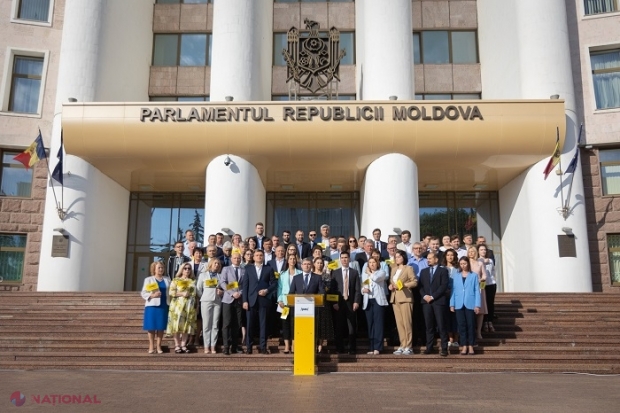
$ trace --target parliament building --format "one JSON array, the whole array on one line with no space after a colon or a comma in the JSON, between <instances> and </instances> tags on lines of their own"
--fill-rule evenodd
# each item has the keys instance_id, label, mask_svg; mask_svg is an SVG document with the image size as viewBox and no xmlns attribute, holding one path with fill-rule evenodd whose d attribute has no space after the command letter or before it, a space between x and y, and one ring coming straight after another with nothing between
<instances>
[{"instance_id":1,"label":"parliament building","mask_svg":"<svg viewBox=\"0 0 620 413\"><path fill-rule=\"evenodd\" d=\"M620 292L620 1L612 0L8 0L0 3L0 278L0 289L30 291L129 291L139 289L152 261L165 258L188 227L197 231L200 239L217 232L252 236L256 222L264 222L267 235L330 224L332 235L371 235L373 228L381 228L383 237L409 229L415 241L425 235L482 234L495 254L499 292ZM40 130L49 156L29 169L13 159L33 142ZM560 161L545 178L544 172L557 145ZM62 185L49 175L62 162Z\"/></svg>"}]
</instances>

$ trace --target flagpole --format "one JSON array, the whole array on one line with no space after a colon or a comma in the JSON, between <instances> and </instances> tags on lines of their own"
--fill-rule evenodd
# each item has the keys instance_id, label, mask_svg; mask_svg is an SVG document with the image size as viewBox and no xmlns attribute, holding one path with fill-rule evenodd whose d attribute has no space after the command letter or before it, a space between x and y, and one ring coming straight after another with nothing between
<instances>
[{"instance_id":1,"label":"flagpole","mask_svg":"<svg viewBox=\"0 0 620 413\"><path fill-rule=\"evenodd\" d=\"M572 174L569 186L566 202L564 208L568 214L570 198L572 190L573 183L576 169L576 165L575 167L575 171L572 172ZM583 126L583 121L580 126L580 129L576 146L576 151L579 151L579 146L582 134ZM578 161L579 163L579 158Z\"/></svg>"},{"instance_id":2,"label":"flagpole","mask_svg":"<svg viewBox=\"0 0 620 413\"><path fill-rule=\"evenodd\" d=\"M563 191L562 174L563 176L562 169L561 156L561 152L560 150L559 159L559 169L560 173L558 174L560 182L561 202L561 212L564 219L566 220L566 213L564 209L564 198ZM559 142L559 127L556 127L556 142L560 143Z\"/></svg>"}]
</instances>

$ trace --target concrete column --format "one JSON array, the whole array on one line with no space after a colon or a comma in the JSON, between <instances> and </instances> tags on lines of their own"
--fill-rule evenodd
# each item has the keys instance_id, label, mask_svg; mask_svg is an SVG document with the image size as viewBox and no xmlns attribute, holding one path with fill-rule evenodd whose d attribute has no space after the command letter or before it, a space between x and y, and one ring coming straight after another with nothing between
<instances>
[{"instance_id":1,"label":"concrete column","mask_svg":"<svg viewBox=\"0 0 620 413\"><path fill-rule=\"evenodd\" d=\"M48 186L45 209L38 286L38 291L122 291L125 265L129 192L82 159L68 154L64 162L64 206L68 214L64 222L58 217L51 185ZM81 102L95 101L98 78L99 59L102 42L102 20L107 2L103 0L94 0L86 2L79 0L66 0L61 47L56 104L51 147L52 166L60 144L62 104L71 96ZM55 229L62 229L69 237L69 258L51 258L52 237L60 233ZM61 197L60 186L55 182L57 196Z\"/></svg>"},{"instance_id":2,"label":"concrete column","mask_svg":"<svg viewBox=\"0 0 620 413\"><path fill-rule=\"evenodd\" d=\"M418 176L416 164L409 157L396 153L382 156L371 163L367 169L361 191L362 220L360 233L370 238L374 228L381 228L383 241L387 241L387 236L395 233L394 228L407 229L411 232L413 240L419 240L419 211L418 188ZM386 179L385 171L395 171L392 179Z\"/></svg>"},{"instance_id":3,"label":"concrete column","mask_svg":"<svg viewBox=\"0 0 620 413\"><path fill-rule=\"evenodd\" d=\"M233 96L235 101L250 101L271 100L271 82L273 38L273 0L228 0L214 2L213 21L213 30L210 101L224 101L226 96Z\"/></svg>"},{"instance_id":4,"label":"concrete column","mask_svg":"<svg viewBox=\"0 0 620 413\"><path fill-rule=\"evenodd\" d=\"M549 158L545 158L499 190L499 194L505 291L524 292L592 292L592 287L581 164L576 169L570 205L570 214L566 220L556 210L561 207L560 179L553 172L545 181L542 173ZM561 0L538 1L534 0L508 0L501 2L490 0L479 0L477 4L479 24L479 46L484 99L546 99L556 94L565 100L566 116L566 137L561 158L563 167L567 167L574 152L577 138L577 125L575 97L571 65L565 2ZM559 258L557 235L564 235L562 228L570 228L575 236L577 258ZM565 195L568 188L568 175L562 182Z\"/></svg>"},{"instance_id":5,"label":"concrete column","mask_svg":"<svg viewBox=\"0 0 620 413\"><path fill-rule=\"evenodd\" d=\"M225 165L226 155L221 155L212 160L207 167L206 174L205 215L205 221L204 230L206 235L222 231L223 228L228 228L233 233L239 233L245 236L253 234L257 222L265 222L266 191L256 168L243 158L233 155L229 156L231 162L229 166Z\"/></svg>"},{"instance_id":6,"label":"concrete column","mask_svg":"<svg viewBox=\"0 0 620 413\"><path fill-rule=\"evenodd\" d=\"M398 100L412 100L414 96L412 21L412 9L411 0L391 0L388 6L384 0L357 0L356 5L356 33L363 33L363 37L358 35L357 40L358 58L358 75L361 85L358 91L360 100L387 100L391 95L398 96Z\"/></svg>"}]
</instances>

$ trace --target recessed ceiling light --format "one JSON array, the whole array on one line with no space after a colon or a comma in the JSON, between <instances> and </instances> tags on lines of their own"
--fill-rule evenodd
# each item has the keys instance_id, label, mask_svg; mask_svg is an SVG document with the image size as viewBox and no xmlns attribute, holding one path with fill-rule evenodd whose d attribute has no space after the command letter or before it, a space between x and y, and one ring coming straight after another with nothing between
<instances>
[{"instance_id":1,"label":"recessed ceiling light","mask_svg":"<svg viewBox=\"0 0 620 413\"><path fill-rule=\"evenodd\" d=\"M147 184L145 185L139 185L139 189L142 191L149 191L153 189L153 187L151 185Z\"/></svg>"},{"instance_id":2,"label":"recessed ceiling light","mask_svg":"<svg viewBox=\"0 0 620 413\"><path fill-rule=\"evenodd\" d=\"M188 185L188 189L195 191L196 191L200 190L200 186L199 185L191 184L192 185Z\"/></svg>"},{"instance_id":3,"label":"recessed ceiling light","mask_svg":"<svg viewBox=\"0 0 620 413\"><path fill-rule=\"evenodd\" d=\"M426 189L437 189L438 187L438 185L436 184L427 184L423 187Z\"/></svg>"},{"instance_id":4,"label":"recessed ceiling light","mask_svg":"<svg viewBox=\"0 0 620 413\"><path fill-rule=\"evenodd\" d=\"M476 184L472 187L474 187L474 189L480 190L485 189L487 188L487 184L485 184L479 183L481 184Z\"/></svg>"},{"instance_id":5,"label":"recessed ceiling light","mask_svg":"<svg viewBox=\"0 0 620 413\"><path fill-rule=\"evenodd\" d=\"M340 190L344 187L342 185L338 184L334 184L330 185L330 187L332 190Z\"/></svg>"},{"instance_id":6,"label":"recessed ceiling light","mask_svg":"<svg viewBox=\"0 0 620 413\"><path fill-rule=\"evenodd\" d=\"M284 184L286 185L281 185L281 189L286 190L291 190L295 187L291 184Z\"/></svg>"}]
</instances>

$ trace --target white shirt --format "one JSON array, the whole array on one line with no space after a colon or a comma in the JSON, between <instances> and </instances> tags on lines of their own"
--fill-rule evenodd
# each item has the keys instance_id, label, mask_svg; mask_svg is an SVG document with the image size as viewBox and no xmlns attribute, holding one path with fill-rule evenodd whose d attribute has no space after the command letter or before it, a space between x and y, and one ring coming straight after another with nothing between
<instances>
[{"instance_id":1,"label":"white shirt","mask_svg":"<svg viewBox=\"0 0 620 413\"><path fill-rule=\"evenodd\" d=\"M256 270L257 274L257 278L260 279L262 269L262 265L258 266L255 265Z\"/></svg>"}]
</instances>

